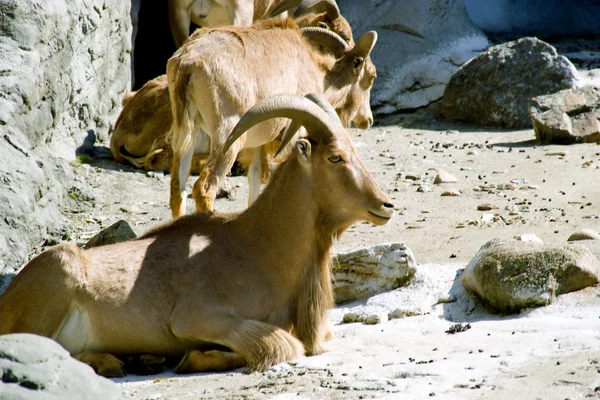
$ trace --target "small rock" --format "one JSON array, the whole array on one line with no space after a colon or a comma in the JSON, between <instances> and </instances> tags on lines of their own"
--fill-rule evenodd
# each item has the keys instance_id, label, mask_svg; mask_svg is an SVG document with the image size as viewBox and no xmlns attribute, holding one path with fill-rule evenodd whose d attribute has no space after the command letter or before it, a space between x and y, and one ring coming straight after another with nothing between
<instances>
[{"instance_id":1,"label":"small rock","mask_svg":"<svg viewBox=\"0 0 600 400\"><path fill-rule=\"evenodd\" d=\"M544 154L547 156L552 156L565 157L569 155L569 152L567 151L557 151L555 152L548 152Z\"/></svg>"},{"instance_id":2,"label":"small rock","mask_svg":"<svg viewBox=\"0 0 600 400\"><path fill-rule=\"evenodd\" d=\"M461 192L457 189L452 189L442 192L440 196L444 196L446 197L448 196L453 197L460 196L461 194Z\"/></svg>"},{"instance_id":3,"label":"small rock","mask_svg":"<svg viewBox=\"0 0 600 400\"><path fill-rule=\"evenodd\" d=\"M590 240L600 240L600 234L597 232L593 230L589 229L582 229L582 230L572 233L567 240L568 241Z\"/></svg>"},{"instance_id":4,"label":"small rock","mask_svg":"<svg viewBox=\"0 0 600 400\"><path fill-rule=\"evenodd\" d=\"M419 175L407 174L405 177L405 179L414 181L421 180L421 176Z\"/></svg>"},{"instance_id":5,"label":"small rock","mask_svg":"<svg viewBox=\"0 0 600 400\"><path fill-rule=\"evenodd\" d=\"M537 243L543 245L543 241L537 236L534 234L524 234L516 236L515 235L515 239L524 242L530 242Z\"/></svg>"},{"instance_id":6,"label":"small rock","mask_svg":"<svg viewBox=\"0 0 600 400\"><path fill-rule=\"evenodd\" d=\"M137 238L137 236L128 223L124 220L120 220L107 228L103 230L89 240L84 246L86 249L125 241Z\"/></svg>"},{"instance_id":7,"label":"small rock","mask_svg":"<svg viewBox=\"0 0 600 400\"><path fill-rule=\"evenodd\" d=\"M489 211L494 209L498 209L498 207L494 205L487 203L483 204L478 205L477 210L480 211Z\"/></svg>"},{"instance_id":8,"label":"small rock","mask_svg":"<svg viewBox=\"0 0 600 400\"><path fill-rule=\"evenodd\" d=\"M433 190L430 185L426 185L420 184L416 191L422 193L431 192Z\"/></svg>"},{"instance_id":9,"label":"small rock","mask_svg":"<svg viewBox=\"0 0 600 400\"><path fill-rule=\"evenodd\" d=\"M369 315L369 316L365 318L364 323L369 325L373 325L378 324L381 322L381 318L379 315L373 314L374 315Z\"/></svg>"},{"instance_id":10,"label":"small rock","mask_svg":"<svg viewBox=\"0 0 600 400\"><path fill-rule=\"evenodd\" d=\"M451 183L457 182L457 178L453 175L446 171L440 169L436 169L437 174L434 180L434 184Z\"/></svg>"},{"instance_id":11,"label":"small rock","mask_svg":"<svg viewBox=\"0 0 600 400\"><path fill-rule=\"evenodd\" d=\"M357 313L353 313L352 312L344 314L342 321L344 323L348 323L363 322L365 321L365 317Z\"/></svg>"}]
</instances>

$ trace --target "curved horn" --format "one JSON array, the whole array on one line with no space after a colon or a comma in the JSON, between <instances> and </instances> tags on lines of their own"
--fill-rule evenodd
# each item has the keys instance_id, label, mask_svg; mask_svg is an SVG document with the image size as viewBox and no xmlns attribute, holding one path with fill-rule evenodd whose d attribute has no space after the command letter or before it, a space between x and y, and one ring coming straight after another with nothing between
<instances>
[{"instance_id":1,"label":"curved horn","mask_svg":"<svg viewBox=\"0 0 600 400\"><path fill-rule=\"evenodd\" d=\"M303 0L282 0L269 14L269 18L274 17L292 8L297 7L299 6L302 1Z\"/></svg>"},{"instance_id":2,"label":"curved horn","mask_svg":"<svg viewBox=\"0 0 600 400\"><path fill-rule=\"evenodd\" d=\"M341 14L338 6L335 0L303 0L296 10L294 16L296 18L310 11L310 9L318 5L322 5L326 8L327 16L332 20L339 18Z\"/></svg>"},{"instance_id":3,"label":"curved horn","mask_svg":"<svg viewBox=\"0 0 600 400\"><path fill-rule=\"evenodd\" d=\"M321 44L330 49L336 58L341 56L347 52L350 48L344 39L336 33L327 29L318 27L305 27L301 29L302 35L307 38L310 42L315 42Z\"/></svg>"},{"instance_id":4,"label":"curved horn","mask_svg":"<svg viewBox=\"0 0 600 400\"><path fill-rule=\"evenodd\" d=\"M312 101L324 110L329 116L332 120L336 122L339 126L343 127L343 124L338 114L329 102L323 95L314 93L308 93L305 97Z\"/></svg>"},{"instance_id":5,"label":"curved horn","mask_svg":"<svg viewBox=\"0 0 600 400\"><path fill-rule=\"evenodd\" d=\"M299 123L297 124L291 123L284 135L281 145L277 152L278 154L282 147L289 142L300 126L305 126L309 134L326 133L333 134L338 128L336 124L322 108L307 98L298 95L286 94L280 94L261 100L248 110L234 128L227 140L223 151L225 151L241 136L248 130L257 124L272 118L289 118Z\"/></svg>"},{"instance_id":6,"label":"curved horn","mask_svg":"<svg viewBox=\"0 0 600 400\"><path fill-rule=\"evenodd\" d=\"M353 49L353 53L358 56L365 58L369 56L377 41L378 35L376 31L370 31L361 36L360 38L356 43L355 47Z\"/></svg>"}]
</instances>

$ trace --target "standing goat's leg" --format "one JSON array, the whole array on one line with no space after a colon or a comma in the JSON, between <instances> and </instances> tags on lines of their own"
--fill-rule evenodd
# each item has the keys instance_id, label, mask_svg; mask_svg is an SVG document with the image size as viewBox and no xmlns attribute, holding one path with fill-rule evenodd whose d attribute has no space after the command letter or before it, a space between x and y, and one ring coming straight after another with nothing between
<instances>
[{"instance_id":1,"label":"standing goat's leg","mask_svg":"<svg viewBox=\"0 0 600 400\"><path fill-rule=\"evenodd\" d=\"M250 206L258 197L260 193L260 187L261 187L263 171L262 172L263 162L263 150L262 146L252 149L253 155L252 160L247 172L248 181L249 185L249 189L248 206Z\"/></svg>"},{"instance_id":2,"label":"standing goat's leg","mask_svg":"<svg viewBox=\"0 0 600 400\"><path fill-rule=\"evenodd\" d=\"M185 189L190 170L194 149L193 145L182 153L174 151L171 168L170 201L170 205L173 218L177 218L186 214L186 203L187 193Z\"/></svg>"},{"instance_id":3,"label":"standing goat's leg","mask_svg":"<svg viewBox=\"0 0 600 400\"><path fill-rule=\"evenodd\" d=\"M231 118L223 121L216 131L214 140L211 143L211 149L205 165L193 187L193 195L195 202L197 212L209 211L213 211L213 203L222 180L231 169L240 150L243 146L244 140L243 138L238 139L225 153L223 150L223 144L228 135L236 124L238 119Z\"/></svg>"},{"instance_id":4,"label":"standing goat's leg","mask_svg":"<svg viewBox=\"0 0 600 400\"><path fill-rule=\"evenodd\" d=\"M254 9L254 0L232 0L228 2L227 10L232 25L237 26L249 26L253 23Z\"/></svg>"}]
</instances>

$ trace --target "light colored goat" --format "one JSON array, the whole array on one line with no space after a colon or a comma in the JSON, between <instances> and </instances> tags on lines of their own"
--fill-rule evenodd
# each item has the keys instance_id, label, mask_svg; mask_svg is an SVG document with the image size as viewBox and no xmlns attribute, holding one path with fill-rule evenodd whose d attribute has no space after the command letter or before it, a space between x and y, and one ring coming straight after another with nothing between
<instances>
[{"instance_id":1,"label":"light colored goat","mask_svg":"<svg viewBox=\"0 0 600 400\"><path fill-rule=\"evenodd\" d=\"M221 370L247 365L250 370L264 370L280 362L325 351L324 340L328 328L327 311L333 303L329 261L333 241L355 222L366 221L378 225L386 224L393 214L393 206L361 162L351 141L335 112L323 98L279 95L259 102L242 118L232 134L236 136L260 122L274 118L289 118L306 128L307 136L295 142L295 150L275 172L270 183L253 205L242 213L230 214L206 212L180 218L133 241L83 250L72 244L57 245L36 257L18 274L0 299L0 333L33 333L54 339L79 359L91 365L100 375L122 376L122 362L114 357L131 354L182 357L174 372L181 373ZM284 141L294 133L287 132Z\"/></svg>"},{"instance_id":2,"label":"light colored goat","mask_svg":"<svg viewBox=\"0 0 600 400\"><path fill-rule=\"evenodd\" d=\"M114 158L117 162L130 164L138 168L143 168L147 170L157 170L168 171L171 165L172 151L166 137L172 123L171 108L166 75L162 75L147 82L137 92L128 92L124 97L122 103L123 108L116 122L110 141L110 147ZM334 0L303 0L297 9L298 14L295 20L300 27L326 27L341 36L350 46L354 46L352 32L346 20L341 16ZM207 155L201 153L194 156L191 166L191 173L199 173L203 166ZM241 160L244 168L248 167L251 160L251 154ZM288 7L291 3L281 2L276 12L283 8ZM319 8L325 8L326 12L319 12ZM268 155L263 162L268 163ZM297 5L297 1L292 5ZM266 175L263 180L267 179Z\"/></svg>"},{"instance_id":3,"label":"light colored goat","mask_svg":"<svg viewBox=\"0 0 600 400\"><path fill-rule=\"evenodd\" d=\"M181 47L189 35L191 21L199 27L212 28L229 25L242 26L248 26L255 22L274 16L286 18L288 10L293 11L294 18L313 18L314 16L312 12L307 17L306 12L312 11L313 7L321 6L326 10L324 14L319 15L320 23L326 28L341 32L342 37L348 41L352 40L350 27L346 20L341 16L335 0L169 0L169 22L172 34L177 47Z\"/></svg>"},{"instance_id":4,"label":"light colored goat","mask_svg":"<svg viewBox=\"0 0 600 400\"><path fill-rule=\"evenodd\" d=\"M347 127L352 120L357 127L365 129L371 125L373 116L369 105L370 91L377 72L369 56L377 38L376 31L366 32L352 49L336 34L324 29L306 27L302 32L294 22L288 19L283 21L268 20L249 27L230 27L211 30L197 30L167 63L167 74L174 121L170 133L173 152L170 205L174 218L185 214L185 184L189 174L191 162L200 140L205 141L207 135L210 139L210 152L200 176L194 185L193 194L197 211L212 210L215 196L221 181L232 165L238 153L244 148L253 152L252 161L248 171L250 189L249 204L258 196L263 166L262 146L275 140L286 124L283 120L272 120L256 126L224 152L225 141L231 130L246 110L259 100L280 93L292 93L302 95L312 92L323 94L334 107ZM304 35L330 39L330 54L325 54L315 49Z\"/></svg>"}]
</instances>

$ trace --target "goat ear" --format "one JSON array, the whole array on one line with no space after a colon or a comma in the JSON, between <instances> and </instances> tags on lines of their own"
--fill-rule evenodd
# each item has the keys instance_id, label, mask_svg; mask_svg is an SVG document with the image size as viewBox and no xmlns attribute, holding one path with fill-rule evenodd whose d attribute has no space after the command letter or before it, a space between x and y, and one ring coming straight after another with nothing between
<instances>
[{"instance_id":1,"label":"goat ear","mask_svg":"<svg viewBox=\"0 0 600 400\"><path fill-rule=\"evenodd\" d=\"M300 157L301 160L306 162L310 161L311 155L311 145L309 141L305 139L300 139L295 144L296 148L299 153Z\"/></svg>"},{"instance_id":2,"label":"goat ear","mask_svg":"<svg viewBox=\"0 0 600 400\"><path fill-rule=\"evenodd\" d=\"M357 57L368 58L377 41L378 36L376 31L369 31L359 38L353 50L354 55Z\"/></svg>"}]
</instances>

